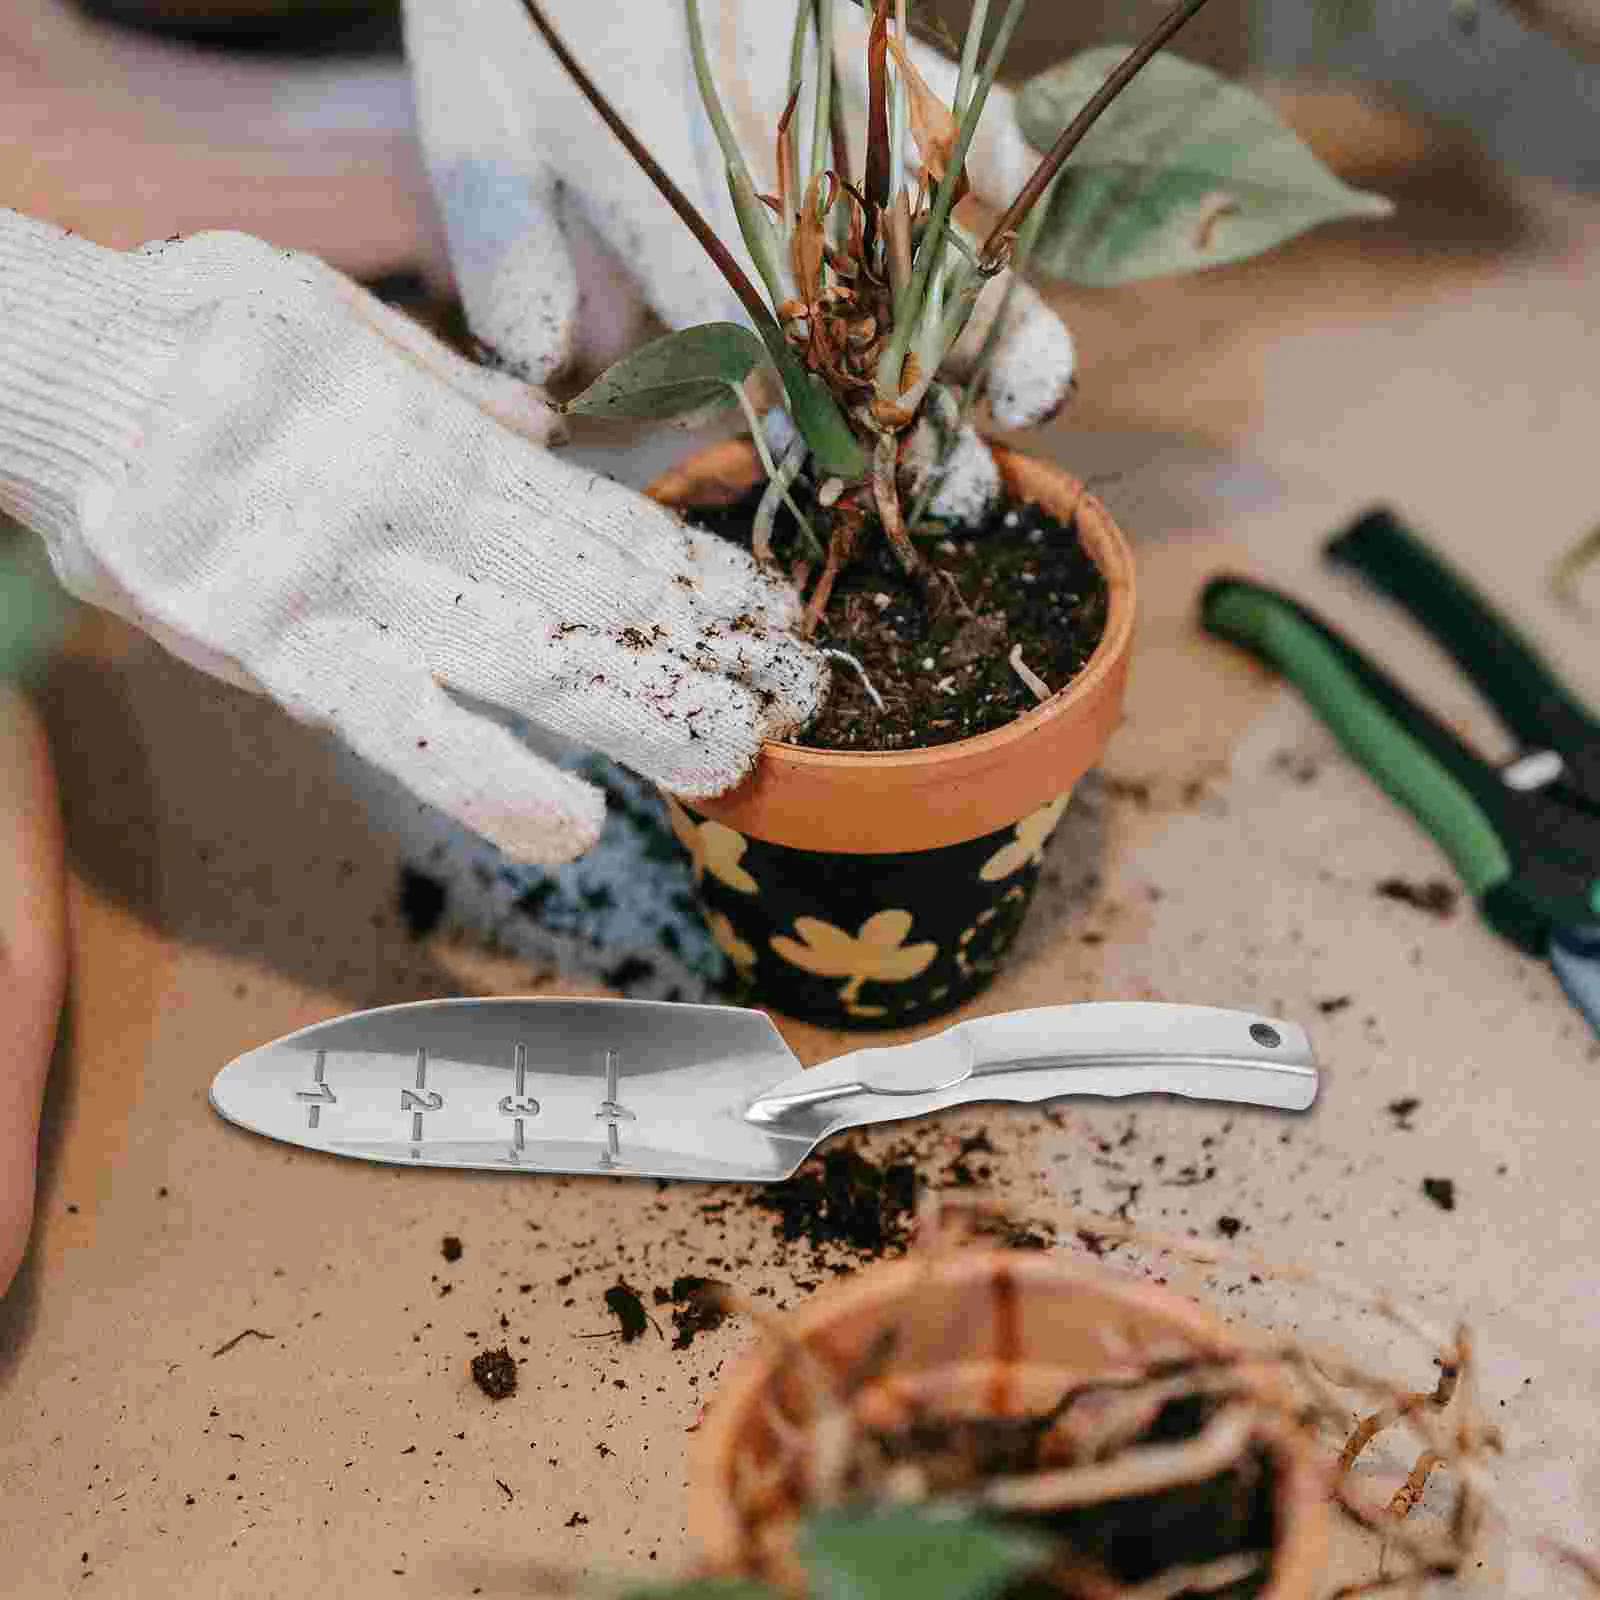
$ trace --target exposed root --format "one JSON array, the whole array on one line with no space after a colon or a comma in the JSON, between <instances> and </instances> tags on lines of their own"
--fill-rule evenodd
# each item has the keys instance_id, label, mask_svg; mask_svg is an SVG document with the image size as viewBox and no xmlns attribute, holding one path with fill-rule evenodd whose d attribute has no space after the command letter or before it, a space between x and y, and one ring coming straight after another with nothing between
<instances>
[{"instance_id":1,"label":"exposed root","mask_svg":"<svg viewBox=\"0 0 1600 1600\"><path fill-rule=\"evenodd\" d=\"M805 608L800 627L801 634L808 638L812 636L826 611L838 574L853 554L861 525L859 510L841 505L832 527L823 568Z\"/></svg>"},{"instance_id":2,"label":"exposed root","mask_svg":"<svg viewBox=\"0 0 1600 1600\"><path fill-rule=\"evenodd\" d=\"M1052 693L1047 683L1028 667L1023 659L1021 644L1015 644L1008 657L1009 665L1038 701L1042 703L1050 698Z\"/></svg>"},{"instance_id":3,"label":"exposed root","mask_svg":"<svg viewBox=\"0 0 1600 1600\"><path fill-rule=\"evenodd\" d=\"M1254 1418L1248 1405L1225 1406L1193 1439L1170 1445L1152 1445L1125 1453L1110 1461L1012 1479L998 1478L985 1485L981 1495L983 1504L1006 1511L1052 1511L1156 1492L1210 1479L1238 1462L1252 1436Z\"/></svg>"},{"instance_id":4,"label":"exposed root","mask_svg":"<svg viewBox=\"0 0 1600 1600\"><path fill-rule=\"evenodd\" d=\"M1174 1600L1180 1596L1206 1595L1231 1587L1253 1576L1260 1571L1264 1563L1259 1555L1246 1554L1225 1557L1207 1563L1172 1568L1143 1583L1118 1591L1122 1600Z\"/></svg>"},{"instance_id":5,"label":"exposed root","mask_svg":"<svg viewBox=\"0 0 1600 1600\"><path fill-rule=\"evenodd\" d=\"M902 518L897 481L899 442L894 434L885 432L879 436L874 452L872 483L874 498L885 533L907 575L920 580L923 564L907 532Z\"/></svg>"},{"instance_id":6,"label":"exposed root","mask_svg":"<svg viewBox=\"0 0 1600 1600\"><path fill-rule=\"evenodd\" d=\"M881 713L885 708L884 700L870 678L861 662L853 655L842 649L834 647L826 647L820 652L831 659L840 660L852 668L858 677L866 693L876 709Z\"/></svg>"}]
</instances>

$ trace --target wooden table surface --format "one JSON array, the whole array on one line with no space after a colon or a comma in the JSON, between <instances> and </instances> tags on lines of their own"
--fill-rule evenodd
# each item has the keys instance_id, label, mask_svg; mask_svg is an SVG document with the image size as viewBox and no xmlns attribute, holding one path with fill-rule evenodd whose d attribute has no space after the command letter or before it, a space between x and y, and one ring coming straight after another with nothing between
<instances>
[{"instance_id":1,"label":"wooden table surface","mask_svg":"<svg viewBox=\"0 0 1600 1600\"><path fill-rule=\"evenodd\" d=\"M1514 1506L1596 1549L1600 1531L1593 1127L1600 1121L1600 1053L1546 971L1497 941L1464 909L1443 920L1375 894L1381 878L1445 875L1442 855L1353 768L1293 695L1195 629L1197 589L1224 567L1270 576L1334 614L1467 732L1488 733L1484 712L1436 656L1316 563L1318 539L1375 499L1395 503L1537 635L1576 683L1600 700L1599 616L1562 613L1541 587L1552 559L1598 517L1600 209L1530 190L1482 200L1482 228L1448 215L1309 241L1253 266L1174 286L1063 298L1085 352L1080 401L1042 445L1081 474L1094 474L1139 547L1144 617L1126 724L1068 814L1015 966L980 1003L984 1011L1085 998L1161 997L1262 1008L1311 1023L1327 1068L1322 1103L1303 1120L1189 1105L1072 1105L1058 1128L1024 1112L963 1116L947 1137L987 1128L995 1185L1015 1214L1046 1224L1072 1202L1207 1236L1235 1217L1245 1244L1404 1289L1442 1323L1465 1314L1478 1330L1487 1399L1508 1440L1499 1475ZM452 1596L528 1594L568 1574L665 1573L683 1560L683 1444L719 1368L751 1335L735 1322L678 1351L664 1338L617 1343L600 1295L620 1274L645 1290L686 1271L724 1275L792 1304L818 1275L741 1191L392 1170L309 1156L221 1125L205 1102L210 1076L240 1049L341 1010L535 978L409 938L394 912L395 846L369 829L325 742L263 704L205 681L117 623L83 626L42 696L63 786L71 870L72 992L47 1111L35 1252L0 1313L0 1565L12 1594ZM1240 1319L1332 1337L1432 1382L1424 1355L1316 1294L1177 1275ZM523 1361L518 1394L495 1405L471 1385L469 1356L504 1341ZM807 1062L839 1052L846 1038L789 1027ZM1481 1576L1494 1593L1536 1590L1498 1558ZM1373 1550L1352 1543L1338 1555L1343 1576L1371 1576ZM1424 1196L1424 1178L1454 1181L1453 1211ZM1366 1470L1391 1478L1408 1463L1380 1447ZM1406 1095L1420 1101L1406 1128L1385 1106ZM1127 1255L1120 1270L1167 1270Z\"/></svg>"}]
</instances>

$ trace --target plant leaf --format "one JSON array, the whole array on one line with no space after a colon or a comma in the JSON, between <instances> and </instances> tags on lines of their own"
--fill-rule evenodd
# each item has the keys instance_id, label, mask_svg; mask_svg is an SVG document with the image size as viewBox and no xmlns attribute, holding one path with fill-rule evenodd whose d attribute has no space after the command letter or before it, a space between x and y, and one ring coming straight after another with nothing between
<instances>
[{"instance_id":1,"label":"plant leaf","mask_svg":"<svg viewBox=\"0 0 1600 1600\"><path fill-rule=\"evenodd\" d=\"M807 1520L800 1541L800 1554L810 1576L812 1593L838 1600L988 1600L1014 1578L1049 1559L1052 1547L1046 1540L993 1522L967 1516L943 1516L908 1506L880 1513L837 1511L817 1513Z\"/></svg>"},{"instance_id":2,"label":"plant leaf","mask_svg":"<svg viewBox=\"0 0 1600 1600\"><path fill-rule=\"evenodd\" d=\"M777 1591L757 1581L738 1578L707 1577L679 1582L636 1587L623 1591L622 1600L781 1600Z\"/></svg>"},{"instance_id":3,"label":"plant leaf","mask_svg":"<svg viewBox=\"0 0 1600 1600\"><path fill-rule=\"evenodd\" d=\"M716 322L681 330L653 341L608 368L583 392L565 403L561 410L580 414L641 419L673 417L715 404L735 402L734 387L767 358L762 340L752 331L736 323Z\"/></svg>"},{"instance_id":4,"label":"plant leaf","mask_svg":"<svg viewBox=\"0 0 1600 1600\"><path fill-rule=\"evenodd\" d=\"M1252 257L1320 223L1353 216L1384 217L1394 209L1383 197L1351 188L1335 177L1264 101L1198 65L1168 54L1153 59L1086 135L1060 174L1031 259L1042 273L1087 285L1104 286L1201 269ZM1110 46L1088 51L1028 82L1015 99L1017 120L1025 137L1038 148L1048 148L1126 54L1125 47Z\"/></svg>"}]
</instances>

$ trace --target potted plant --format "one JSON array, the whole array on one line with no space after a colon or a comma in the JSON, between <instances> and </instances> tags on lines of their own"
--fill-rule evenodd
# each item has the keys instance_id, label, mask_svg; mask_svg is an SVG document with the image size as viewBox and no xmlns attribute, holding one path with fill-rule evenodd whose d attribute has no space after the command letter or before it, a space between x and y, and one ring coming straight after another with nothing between
<instances>
[{"instance_id":1,"label":"potted plant","mask_svg":"<svg viewBox=\"0 0 1600 1600\"><path fill-rule=\"evenodd\" d=\"M1009 265L1097 286L1241 259L1330 217L1384 212L1386 203L1343 187L1263 104L1200 67L1158 54L1206 0L1183 0L1139 46L1092 51L1032 82L1018 98L1018 123L1048 155L982 240L956 225L967 152L1025 0L1008 0L986 46L987 0L974 5L953 106L933 95L910 56L906 0L876 0L866 11L862 163L850 167L833 87L833 0L798 0L787 104L774 105L769 189L760 188L724 114L701 32L697 0L685 0L700 90L720 147L753 281L592 83L532 0L523 3L568 72L696 235L742 304L750 325L715 323L670 333L608 370L567 408L597 416L660 417L737 403L746 409L749 437L696 456L652 486L654 495L783 568L806 593L805 627L839 664L825 713L791 743L768 743L747 782L718 800L668 803L716 942L759 998L787 1012L842 1027L906 1026L960 1005L990 981L1017 931L1074 785L1097 761L1118 718L1132 642L1135 584L1129 546L1102 504L1065 471L988 441L978 426L994 344L1007 317L990 302L977 352L969 328L986 286ZM966 335L969 360L958 384L948 359ZM807 32L819 41L807 78ZM761 385L777 402L762 415Z\"/></svg>"},{"instance_id":2,"label":"potted plant","mask_svg":"<svg viewBox=\"0 0 1600 1600\"><path fill-rule=\"evenodd\" d=\"M756 1582L785 1593L1070 1595L1095 1600L1126 1594L1310 1597L1323 1570L1333 1454L1318 1445L1283 1369L1201 1307L1170 1290L1048 1252L970 1247L880 1263L815 1295L802 1310L769 1324L766 1338L725 1378L708 1408L691 1457L689 1522L707 1574Z\"/></svg>"}]
</instances>

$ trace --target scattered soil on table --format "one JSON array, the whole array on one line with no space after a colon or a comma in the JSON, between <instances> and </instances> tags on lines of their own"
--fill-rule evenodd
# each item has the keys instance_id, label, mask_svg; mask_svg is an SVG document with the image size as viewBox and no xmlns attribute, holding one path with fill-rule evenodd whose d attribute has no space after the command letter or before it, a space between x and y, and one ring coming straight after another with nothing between
<instances>
[{"instance_id":1,"label":"scattered soil on table","mask_svg":"<svg viewBox=\"0 0 1600 1600\"><path fill-rule=\"evenodd\" d=\"M504 1399L514 1393L517 1387L517 1365L506 1346L496 1349L483 1351L473 1358L471 1365L471 1377L485 1395L494 1400Z\"/></svg>"},{"instance_id":2,"label":"scattered soil on table","mask_svg":"<svg viewBox=\"0 0 1600 1600\"><path fill-rule=\"evenodd\" d=\"M1447 1212L1454 1211L1456 1204L1456 1194L1454 1180L1447 1178L1429 1178L1423 1178L1421 1186L1423 1194L1441 1209Z\"/></svg>"},{"instance_id":3,"label":"scattered soil on table","mask_svg":"<svg viewBox=\"0 0 1600 1600\"><path fill-rule=\"evenodd\" d=\"M835 661L829 704L796 741L814 748L881 751L942 745L1001 727L1038 705L1038 699L1009 661L1012 650L1055 693L1082 670L1103 635L1108 606L1105 580L1071 529L1033 503L1001 503L980 526L953 538L917 541L932 568L941 600L932 616L920 588L906 577L886 539L872 532L860 557L839 577L816 641L846 651L859 661L885 704L880 712L849 664ZM690 511L693 523L747 548L760 489L732 507ZM774 548L783 562L793 559L793 524L786 511L779 516ZM822 538L827 513L806 508Z\"/></svg>"},{"instance_id":4,"label":"scattered soil on table","mask_svg":"<svg viewBox=\"0 0 1600 1600\"><path fill-rule=\"evenodd\" d=\"M673 1349L688 1349L698 1335L721 1327L729 1313L719 1297L727 1285L714 1279L688 1274L676 1277L669 1289L657 1286L652 1295L657 1306L674 1306L671 1315L675 1331Z\"/></svg>"},{"instance_id":5,"label":"scattered soil on table","mask_svg":"<svg viewBox=\"0 0 1600 1600\"><path fill-rule=\"evenodd\" d=\"M1353 1002L1353 997L1349 995L1344 995L1329 998L1316 1002L1317 1009L1322 1016L1332 1016L1347 1009Z\"/></svg>"},{"instance_id":6,"label":"scattered soil on table","mask_svg":"<svg viewBox=\"0 0 1600 1600\"><path fill-rule=\"evenodd\" d=\"M1395 1120L1395 1127L1401 1131L1412 1131L1413 1125L1410 1119L1422 1102L1416 1097L1404 1097L1390 1102L1386 1105L1386 1110Z\"/></svg>"},{"instance_id":7,"label":"scattered soil on table","mask_svg":"<svg viewBox=\"0 0 1600 1600\"><path fill-rule=\"evenodd\" d=\"M892 1159L879 1164L846 1145L809 1159L793 1177L753 1194L751 1204L777 1214L774 1232L785 1241L804 1241L815 1250L839 1245L861 1257L870 1258L905 1249L917 1201L917 1172L910 1160Z\"/></svg>"},{"instance_id":8,"label":"scattered soil on table","mask_svg":"<svg viewBox=\"0 0 1600 1600\"><path fill-rule=\"evenodd\" d=\"M463 1254L463 1247L461 1239L457 1236L447 1235L442 1239L441 1253L446 1263L454 1263L460 1260Z\"/></svg>"},{"instance_id":9,"label":"scattered soil on table","mask_svg":"<svg viewBox=\"0 0 1600 1600\"><path fill-rule=\"evenodd\" d=\"M632 1342L646 1332L651 1323L640 1294L623 1280L619 1278L616 1284L605 1291L603 1297L606 1307L617 1319L621 1341L626 1344Z\"/></svg>"},{"instance_id":10,"label":"scattered soil on table","mask_svg":"<svg viewBox=\"0 0 1600 1600\"><path fill-rule=\"evenodd\" d=\"M1442 879L1433 879L1418 884L1395 876L1380 881L1376 887L1377 894L1381 897L1397 901L1445 920L1453 915L1459 899L1459 892L1454 886Z\"/></svg>"}]
</instances>

